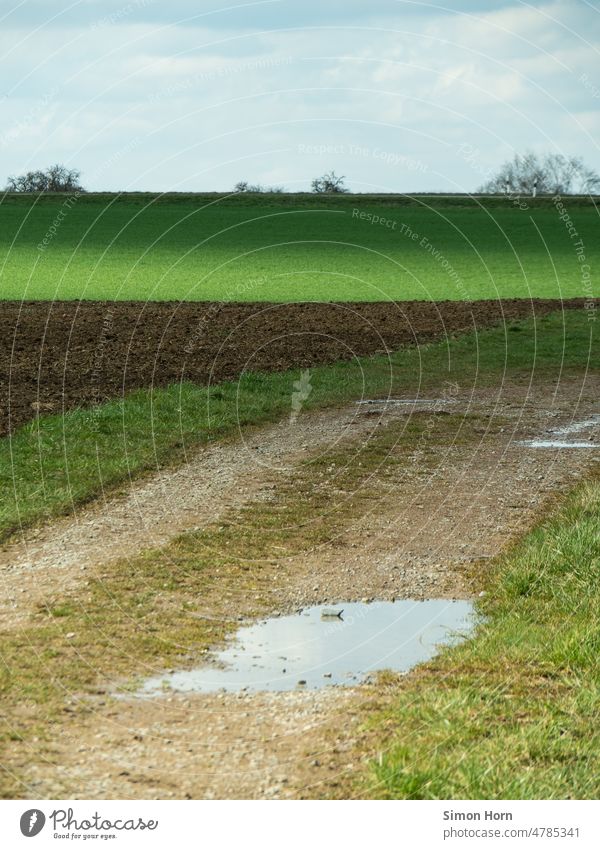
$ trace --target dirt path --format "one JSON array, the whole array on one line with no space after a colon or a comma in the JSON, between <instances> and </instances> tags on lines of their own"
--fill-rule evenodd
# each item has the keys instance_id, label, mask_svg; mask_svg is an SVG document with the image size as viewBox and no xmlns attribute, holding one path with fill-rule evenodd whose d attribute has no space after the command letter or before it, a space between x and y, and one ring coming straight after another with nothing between
<instances>
[{"instance_id":1,"label":"dirt path","mask_svg":"<svg viewBox=\"0 0 600 849\"><path fill-rule=\"evenodd\" d=\"M333 599L467 597L472 591L467 572L470 562L492 557L529 524L552 493L566 488L597 460L596 450L537 450L520 442L597 413L598 378L585 383L565 382L559 387L506 385L471 396L456 394L452 408L464 417L478 417L477 441L464 443L458 437L443 445L433 438L444 419L445 407L422 406L417 412L431 422L429 436L398 462L384 464L369 481L369 495L359 519L317 550L304 552L286 566L284 583L278 590L281 610ZM26 771L27 795L33 798L279 798L324 795L339 773L354 770L352 743L369 687L302 692L229 695L168 696L149 700L98 698L89 717L67 716L59 737L46 747L43 761L32 748ZM388 426L399 427L411 411L400 405L354 407L302 417L295 432L285 425L257 433L241 448L234 443L200 453L186 468L134 486L125 498L83 511L76 520L66 520L44 530L41 538L23 541L3 554L4 577L12 593L11 621L17 625L30 607L29 591L77 581L83 555L91 568L106 557L135 551L153 528L152 544L167 539L170 534L268 497L273 480L293 476L298 462L344 439L350 462L360 462L356 448ZM592 425L584 432L585 440L598 440ZM325 485L315 476L314 486L336 487L330 475ZM63 564L53 566L63 550ZM25 580L28 593L18 592Z\"/></svg>"},{"instance_id":2,"label":"dirt path","mask_svg":"<svg viewBox=\"0 0 600 849\"><path fill-rule=\"evenodd\" d=\"M140 550L163 545L177 534L213 523L227 511L238 509L253 499L268 498L275 482L291 475L300 462L320 452L326 452L350 437L355 443L370 438L382 425L396 419L405 420L408 413L428 411L433 405L418 403L407 408L389 405L376 416L364 415L365 409L357 405L302 415L292 424L288 421L240 435L239 439L201 449L180 469L163 471L142 481L133 481L125 495L107 497L77 510L74 515L25 533L0 549L0 571L2 591L0 618L4 627L21 622L39 602L72 589L94 567L136 555Z\"/></svg>"}]
</instances>

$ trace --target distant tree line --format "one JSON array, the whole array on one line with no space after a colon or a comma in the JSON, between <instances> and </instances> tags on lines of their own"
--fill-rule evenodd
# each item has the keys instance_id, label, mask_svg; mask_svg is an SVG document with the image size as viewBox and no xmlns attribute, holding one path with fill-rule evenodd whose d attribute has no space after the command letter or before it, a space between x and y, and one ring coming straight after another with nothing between
<instances>
[{"instance_id":1,"label":"distant tree line","mask_svg":"<svg viewBox=\"0 0 600 849\"><path fill-rule=\"evenodd\" d=\"M521 154L516 154L513 159L504 163L498 171L479 188L479 192L491 194L550 194L554 195L583 194L600 194L600 175L584 163L581 157L567 157L561 154L550 153L539 155L533 152ZM9 177L6 188L8 192L27 193L81 193L85 191L80 182L81 174L77 169L70 169L63 165L57 164L43 170L29 171L22 175ZM333 170L311 180L311 188L314 193L323 194L349 193L344 176L338 176ZM267 186L242 180L235 185L234 192L239 193L284 193L285 189L281 186Z\"/></svg>"},{"instance_id":2,"label":"distant tree line","mask_svg":"<svg viewBox=\"0 0 600 849\"><path fill-rule=\"evenodd\" d=\"M261 184L252 184L247 181L239 181L234 188L235 193L274 193L279 194L284 193L284 188L280 186L265 186Z\"/></svg>"},{"instance_id":3,"label":"distant tree line","mask_svg":"<svg viewBox=\"0 0 600 849\"><path fill-rule=\"evenodd\" d=\"M505 163L493 177L480 187L479 192L495 194L505 193L530 195L534 193L558 195L577 194L597 194L600 190L600 176L592 169L586 166L581 157L566 157L560 154L548 154L540 155L527 151L524 155L516 154L512 160Z\"/></svg>"},{"instance_id":4,"label":"distant tree line","mask_svg":"<svg viewBox=\"0 0 600 849\"><path fill-rule=\"evenodd\" d=\"M22 175L9 177L6 188L8 192L27 193L62 193L85 192L80 182L81 172L75 169L68 169L64 165L56 164L44 170L37 170L29 171ZM336 175L334 170L312 180L311 187L314 193L345 193L349 191L344 182L346 177ZM234 186L235 193L271 193L280 194L286 190L280 185L268 186L241 180Z\"/></svg>"},{"instance_id":5,"label":"distant tree line","mask_svg":"<svg viewBox=\"0 0 600 849\"><path fill-rule=\"evenodd\" d=\"M345 177L336 175L334 170L312 180L311 185L312 191L316 193L346 193L350 190L345 186ZM264 186L260 184L252 184L247 181L239 181L234 188L235 193L284 193L284 188L280 186Z\"/></svg>"},{"instance_id":6,"label":"distant tree line","mask_svg":"<svg viewBox=\"0 0 600 849\"><path fill-rule=\"evenodd\" d=\"M10 192L27 193L34 193L49 192L53 193L80 192L85 192L80 183L81 172L75 169L69 169L62 165L56 164L44 170L29 171L22 175L9 177L6 190Z\"/></svg>"}]
</instances>

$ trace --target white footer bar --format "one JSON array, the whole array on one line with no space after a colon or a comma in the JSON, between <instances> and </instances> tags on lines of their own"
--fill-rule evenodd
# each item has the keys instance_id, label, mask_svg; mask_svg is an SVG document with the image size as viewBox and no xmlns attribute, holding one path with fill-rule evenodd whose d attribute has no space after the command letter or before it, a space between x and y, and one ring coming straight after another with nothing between
<instances>
[{"instance_id":1,"label":"white footer bar","mask_svg":"<svg viewBox=\"0 0 600 849\"><path fill-rule=\"evenodd\" d=\"M64 801L0 801L0 844L2 848L83 845L126 847L229 847L270 849L338 847L345 849L372 849L376 847L478 847L540 847L590 849L600 847L600 802L568 801L476 801L472 802L420 801L342 801L338 802L302 801L106 801L100 800Z\"/></svg>"}]
</instances>

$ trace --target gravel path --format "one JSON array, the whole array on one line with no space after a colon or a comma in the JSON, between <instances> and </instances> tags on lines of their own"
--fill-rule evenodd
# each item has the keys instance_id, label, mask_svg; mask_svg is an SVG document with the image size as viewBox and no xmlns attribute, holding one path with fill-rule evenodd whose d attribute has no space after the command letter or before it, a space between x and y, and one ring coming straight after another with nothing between
<instances>
[{"instance_id":1,"label":"gravel path","mask_svg":"<svg viewBox=\"0 0 600 849\"><path fill-rule=\"evenodd\" d=\"M200 449L182 468L165 470L141 480L133 480L125 494L118 496L110 495L76 510L74 514L23 534L0 549L0 573L2 585L0 616L3 626L21 621L39 600L73 588L89 568L138 554L140 550L161 546L179 533L215 522L226 511L238 508L252 499L268 497L274 482L290 476L301 461L320 451L327 451L349 436L354 440L369 438L380 427L381 419L363 415L360 407L355 405L343 410L334 409L299 416L293 424L287 421L252 432L240 434L238 439ZM381 415L385 422L408 415L404 408L392 406ZM428 405L417 405L414 410L428 409Z\"/></svg>"}]
</instances>

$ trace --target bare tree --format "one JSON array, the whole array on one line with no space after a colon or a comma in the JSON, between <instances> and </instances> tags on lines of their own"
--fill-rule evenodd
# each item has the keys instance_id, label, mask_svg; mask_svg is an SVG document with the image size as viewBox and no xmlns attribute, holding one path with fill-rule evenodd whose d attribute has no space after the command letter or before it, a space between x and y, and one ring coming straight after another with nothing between
<instances>
[{"instance_id":1,"label":"bare tree","mask_svg":"<svg viewBox=\"0 0 600 849\"><path fill-rule=\"evenodd\" d=\"M512 161L506 162L494 177L487 181L479 190L483 193L499 193L532 194L536 191L542 194L594 194L600 192L600 176L592 169L586 166L580 157L566 157L560 154L547 154L539 156L533 152L527 152L522 155L516 154Z\"/></svg>"},{"instance_id":2,"label":"bare tree","mask_svg":"<svg viewBox=\"0 0 600 849\"><path fill-rule=\"evenodd\" d=\"M311 184L312 191L316 193L346 193L350 190L344 184L345 176L337 176L333 170L330 172L326 173L322 176L314 179Z\"/></svg>"},{"instance_id":3,"label":"bare tree","mask_svg":"<svg viewBox=\"0 0 600 849\"><path fill-rule=\"evenodd\" d=\"M45 192L53 193L62 192L85 192L79 182L81 174L77 169L67 169L64 165L56 164L44 170L29 171L22 175L9 177L6 191L22 193Z\"/></svg>"},{"instance_id":4,"label":"bare tree","mask_svg":"<svg viewBox=\"0 0 600 849\"><path fill-rule=\"evenodd\" d=\"M281 186L264 186L260 184L251 184L247 181L239 181L234 188L234 192L239 193L274 193L279 194L284 193L284 188Z\"/></svg>"}]
</instances>

